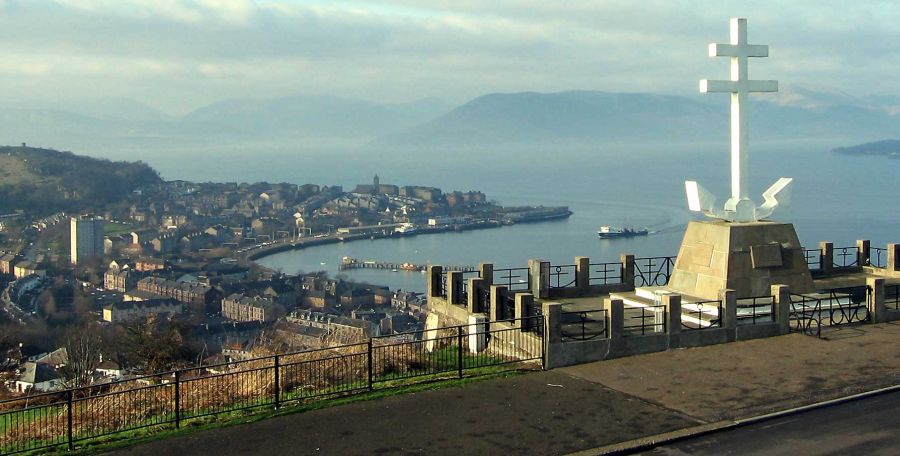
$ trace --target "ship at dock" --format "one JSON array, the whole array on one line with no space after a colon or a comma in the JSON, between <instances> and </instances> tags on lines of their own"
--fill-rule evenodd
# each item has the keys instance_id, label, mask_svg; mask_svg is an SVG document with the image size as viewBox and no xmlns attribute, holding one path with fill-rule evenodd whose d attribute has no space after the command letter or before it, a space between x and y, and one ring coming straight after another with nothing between
<instances>
[{"instance_id":1,"label":"ship at dock","mask_svg":"<svg viewBox=\"0 0 900 456\"><path fill-rule=\"evenodd\" d=\"M601 226L597 232L599 238L602 239L623 238L627 237L644 236L649 234L649 230L647 228L639 229L628 227Z\"/></svg>"}]
</instances>

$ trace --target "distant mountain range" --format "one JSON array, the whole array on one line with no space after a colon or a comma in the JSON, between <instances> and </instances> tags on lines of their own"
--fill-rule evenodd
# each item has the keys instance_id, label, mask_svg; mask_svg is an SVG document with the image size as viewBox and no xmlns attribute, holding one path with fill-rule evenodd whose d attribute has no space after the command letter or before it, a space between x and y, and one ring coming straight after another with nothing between
<instances>
[{"instance_id":1,"label":"distant mountain range","mask_svg":"<svg viewBox=\"0 0 900 456\"><path fill-rule=\"evenodd\" d=\"M884 156L892 158L900 158L900 140L884 140L880 141L846 147L840 147L833 149L835 152L850 155L867 155Z\"/></svg>"},{"instance_id":2,"label":"distant mountain range","mask_svg":"<svg viewBox=\"0 0 900 456\"><path fill-rule=\"evenodd\" d=\"M97 150L124 145L163 149L177 145L207 145L255 143L309 146L328 144L424 148L461 147L598 145L607 143L724 141L728 135L728 97L724 95L700 95L689 97L641 93L616 93L596 91L573 91L556 93L498 93L481 96L455 108L437 99L425 99L401 105L327 96L299 95L273 99L231 99L214 103L179 117L167 115L132 100L113 99L47 109L34 107L0 108L0 145L26 142L69 149L90 148ZM846 143L895 136L900 127L900 99L889 97L854 97L844 94L788 88L776 95L752 98L750 123L754 141L832 139Z\"/></svg>"}]
</instances>

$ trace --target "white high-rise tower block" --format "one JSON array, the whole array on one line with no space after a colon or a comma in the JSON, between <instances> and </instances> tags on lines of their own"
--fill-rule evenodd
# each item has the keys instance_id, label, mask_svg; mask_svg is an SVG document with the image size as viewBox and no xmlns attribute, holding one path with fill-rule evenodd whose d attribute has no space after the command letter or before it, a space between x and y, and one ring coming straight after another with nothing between
<instances>
[{"instance_id":1,"label":"white high-rise tower block","mask_svg":"<svg viewBox=\"0 0 900 456\"><path fill-rule=\"evenodd\" d=\"M687 181L686 185L689 207L692 211L700 211L709 216L730 221L743 222L756 221L770 216L779 204L779 195L783 204L787 198L786 191L793 179L781 178L763 194L765 201L759 208L749 197L748 173L749 163L749 127L747 109L749 92L776 92L779 88L776 80L750 80L748 74L748 57L768 57L768 45L752 45L747 43L747 20L740 18L732 18L730 22L730 44L709 44L709 53L711 57L731 57L730 80L700 80L700 91L704 93L731 93L731 197L727 200L723 209L716 208L714 196L706 191L695 181Z\"/></svg>"}]
</instances>

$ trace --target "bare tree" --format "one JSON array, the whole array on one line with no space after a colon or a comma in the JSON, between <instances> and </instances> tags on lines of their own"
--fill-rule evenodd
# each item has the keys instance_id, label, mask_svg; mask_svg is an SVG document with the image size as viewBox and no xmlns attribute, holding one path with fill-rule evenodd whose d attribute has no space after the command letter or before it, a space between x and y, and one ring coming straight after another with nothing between
<instances>
[{"instance_id":1,"label":"bare tree","mask_svg":"<svg viewBox=\"0 0 900 456\"><path fill-rule=\"evenodd\" d=\"M80 328L74 328L68 331L64 339L64 347L67 352L68 360L63 370L68 379L69 387L81 387L91 383L94 371L101 361L101 339L98 328L93 324L87 324Z\"/></svg>"}]
</instances>

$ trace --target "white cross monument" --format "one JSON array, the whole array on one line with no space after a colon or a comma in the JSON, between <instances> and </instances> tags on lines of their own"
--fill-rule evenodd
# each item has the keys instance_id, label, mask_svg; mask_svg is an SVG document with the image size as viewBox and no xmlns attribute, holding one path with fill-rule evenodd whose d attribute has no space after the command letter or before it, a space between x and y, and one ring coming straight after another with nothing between
<instances>
[{"instance_id":1,"label":"white cross monument","mask_svg":"<svg viewBox=\"0 0 900 456\"><path fill-rule=\"evenodd\" d=\"M704 213L708 216L732 222L753 222L769 217L779 204L779 196L784 205L788 196L786 190L793 180L789 178L781 178L763 193L764 202L760 207L748 197L749 128L747 111L748 94L752 92L777 92L778 88L777 80L750 80L748 76L748 57L768 57L768 45L752 45L747 43L747 20L742 18L731 18L730 23L730 44L709 44L709 57L731 57L731 80L700 80L700 93L731 93L731 197L727 200L723 210L715 207L715 197L703 188L695 181L686 181L686 189L690 210Z\"/></svg>"}]
</instances>

